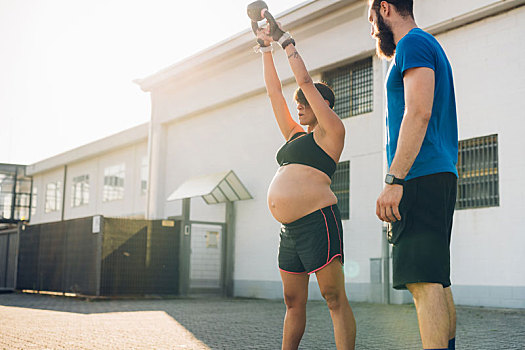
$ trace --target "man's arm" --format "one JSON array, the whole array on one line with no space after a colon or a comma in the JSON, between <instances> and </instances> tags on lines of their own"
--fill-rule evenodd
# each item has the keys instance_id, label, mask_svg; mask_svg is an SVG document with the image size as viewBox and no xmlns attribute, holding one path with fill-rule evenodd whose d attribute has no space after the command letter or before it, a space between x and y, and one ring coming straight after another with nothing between
<instances>
[{"instance_id":1,"label":"man's arm","mask_svg":"<svg viewBox=\"0 0 525 350\"><path fill-rule=\"evenodd\" d=\"M395 156L392 162L389 172L399 178L405 178L408 173L420 150L425 135L432 111L434 92L434 72L431 68L421 67L409 69L405 72L404 79L405 111L400 130Z\"/></svg>"},{"instance_id":2,"label":"man's arm","mask_svg":"<svg viewBox=\"0 0 525 350\"><path fill-rule=\"evenodd\" d=\"M405 178L409 171L419 152L425 136L427 128L431 115L433 103L435 78L433 69L424 67L408 69L404 75L404 80L405 111L401 126L395 156L388 172L398 178ZM376 214L381 221L393 222L401 219L398 207L403 194L403 187L400 185L389 185L387 184L378 199L376 205Z\"/></svg>"}]
</instances>

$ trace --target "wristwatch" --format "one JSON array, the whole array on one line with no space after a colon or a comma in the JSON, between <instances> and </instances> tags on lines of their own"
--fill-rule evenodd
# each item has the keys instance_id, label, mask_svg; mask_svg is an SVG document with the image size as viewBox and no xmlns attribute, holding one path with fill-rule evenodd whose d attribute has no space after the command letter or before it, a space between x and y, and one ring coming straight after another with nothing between
<instances>
[{"instance_id":1,"label":"wristwatch","mask_svg":"<svg viewBox=\"0 0 525 350\"><path fill-rule=\"evenodd\" d=\"M394 175L390 174L386 174L385 181L386 184L393 185L404 185L405 181L404 179L396 178Z\"/></svg>"}]
</instances>

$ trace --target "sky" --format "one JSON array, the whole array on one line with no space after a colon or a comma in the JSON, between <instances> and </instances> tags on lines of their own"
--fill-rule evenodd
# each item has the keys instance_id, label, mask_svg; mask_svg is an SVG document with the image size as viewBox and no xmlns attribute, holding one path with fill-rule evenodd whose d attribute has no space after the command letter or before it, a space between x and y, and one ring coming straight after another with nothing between
<instances>
[{"instance_id":1,"label":"sky","mask_svg":"<svg viewBox=\"0 0 525 350\"><path fill-rule=\"evenodd\" d=\"M133 80L151 75L221 41L249 28L250 21L246 14L246 5L252 1L236 0L219 1L203 0L198 1L178 0L0 0L0 163L31 164L132 127L150 121L150 93L143 92ZM272 14L278 14L305 1L301 0L266 0Z\"/></svg>"}]
</instances>

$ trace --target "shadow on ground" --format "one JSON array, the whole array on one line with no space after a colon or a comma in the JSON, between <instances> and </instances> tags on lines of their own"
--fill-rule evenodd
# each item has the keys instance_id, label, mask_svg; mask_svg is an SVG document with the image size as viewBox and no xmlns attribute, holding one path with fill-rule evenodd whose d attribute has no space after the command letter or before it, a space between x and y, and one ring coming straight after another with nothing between
<instances>
[{"instance_id":1,"label":"shadow on ground","mask_svg":"<svg viewBox=\"0 0 525 350\"><path fill-rule=\"evenodd\" d=\"M283 301L265 300L209 298L143 299L109 300L88 301L65 297L14 293L0 295L0 305L5 306L85 314L145 311L163 311L183 326L197 338L213 349L279 349L282 335L282 324L285 312ZM417 324L417 318L413 305L385 305L362 303L351 303L357 322L357 349L421 349ZM458 307L458 349L522 349L525 342L525 310L491 309L464 307ZM331 319L325 303L321 301L309 301L307 305L307 325L300 349L335 349Z\"/></svg>"}]
</instances>

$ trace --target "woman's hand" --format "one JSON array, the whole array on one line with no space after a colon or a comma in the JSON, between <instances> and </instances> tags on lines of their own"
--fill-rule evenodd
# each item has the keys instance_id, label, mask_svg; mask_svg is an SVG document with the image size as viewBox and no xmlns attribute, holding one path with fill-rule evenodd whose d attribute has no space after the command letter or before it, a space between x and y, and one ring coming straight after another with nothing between
<instances>
[{"instance_id":1,"label":"woman's hand","mask_svg":"<svg viewBox=\"0 0 525 350\"><path fill-rule=\"evenodd\" d=\"M281 37L285 34L285 32L282 27L280 22L275 21L274 23L268 22L269 32L272 37L274 41L279 41Z\"/></svg>"},{"instance_id":2,"label":"woman's hand","mask_svg":"<svg viewBox=\"0 0 525 350\"><path fill-rule=\"evenodd\" d=\"M270 46L273 39L270 35L270 28L268 24L267 26L258 29L257 32L257 39L259 39L263 41L264 42L264 46Z\"/></svg>"}]
</instances>

